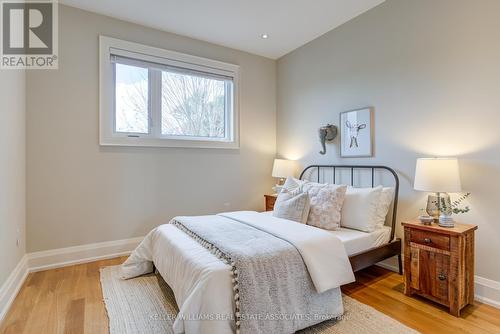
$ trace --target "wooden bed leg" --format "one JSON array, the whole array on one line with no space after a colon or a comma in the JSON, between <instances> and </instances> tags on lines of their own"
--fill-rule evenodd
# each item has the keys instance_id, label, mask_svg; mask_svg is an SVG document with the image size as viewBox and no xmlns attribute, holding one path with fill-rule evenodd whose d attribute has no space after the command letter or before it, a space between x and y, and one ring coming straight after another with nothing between
<instances>
[{"instance_id":1,"label":"wooden bed leg","mask_svg":"<svg viewBox=\"0 0 500 334\"><path fill-rule=\"evenodd\" d=\"M402 261L402 254L398 254L398 260L399 274L401 275L403 274Z\"/></svg>"}]
</instances>

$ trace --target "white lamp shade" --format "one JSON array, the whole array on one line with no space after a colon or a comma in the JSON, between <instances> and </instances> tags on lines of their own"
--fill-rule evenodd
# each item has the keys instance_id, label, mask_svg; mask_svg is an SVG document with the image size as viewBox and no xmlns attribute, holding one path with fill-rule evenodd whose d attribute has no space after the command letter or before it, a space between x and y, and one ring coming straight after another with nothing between
<instances>
[{"instance_id":1,"label":"white lamp shade","mask_svg":"<svg viewBox=\"0 0 500 334\"><path fill-rule=\"evenodd\" d=\"M456 158L421 158L417 159L414 185L414 189L416 190L432 192L461 192L461 186L458 161Z\"/></svg>"},{"instance_id":2,"label":"white lamp shade","mask_svg":"<svg viewBox=\"0 0 500 334\"><path fill-rule=\"evenodd\" d=\"M272 176L276 178L285 178L289 176L294 176L296 172L296 165L295 161L288 160L282 159L275 159L273 165Z\"/></svg>"}]
</instances>

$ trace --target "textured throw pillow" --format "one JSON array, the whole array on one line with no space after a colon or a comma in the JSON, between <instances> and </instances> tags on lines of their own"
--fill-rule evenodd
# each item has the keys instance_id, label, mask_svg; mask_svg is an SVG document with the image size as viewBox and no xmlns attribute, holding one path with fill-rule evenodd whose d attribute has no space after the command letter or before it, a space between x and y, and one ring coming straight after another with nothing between
<instances>
[{"instance_id":1,"label":"textured throw pillow","mask_svg":"<svg viewBox=\"0 0 500 334\"><path fill-rule=\"evenodd\" d=\"M307 222L307 224L313 226L328 230L335 230L340 227L341 211L344 200L345 193L347 187L344 185L324 184L309 182L306 181L302 186L304 192L309 193L310 203L310 210Z\"/></svg>"},{"instance_id":2,"label":"textured throw pillow","mask_svg":"<svg viewBox=\"0 0 500 334\"><path fill-rule=\"evenodd\" d=\"M385 225L386 217L393 201L394 199L394 195L395 189L392 187L384 187L381 192L380 197L379 204L377 208L377 224L376 222L377 229L381 228Z\"/></svg>"},{"instance_id":3,"label":"textured throw pillow","mask_svg":"<svg viewBox=\"0 0 500 334\"><path fill-rule=\"evenodd\" d=\"M372 232L376 230L379 219L378 209L383 186L379 186L374 188L358 188L348 187L345 197L344 204L342 208L342 213L341 226L366 232Z\"/></svg>"},{"instance_id":4,"label":"textured throw pillow","mask_svg":"<svg viewBox=\"0 0 500 334\"><path fill-rule=\"evenodd\" d=\"M290 220L305 224L307 220L310 208L309 194L305 193L300 187L291 191L285 188L280 192L275 203L273 212L273 216Z\"/></svg>"}]
</instances>

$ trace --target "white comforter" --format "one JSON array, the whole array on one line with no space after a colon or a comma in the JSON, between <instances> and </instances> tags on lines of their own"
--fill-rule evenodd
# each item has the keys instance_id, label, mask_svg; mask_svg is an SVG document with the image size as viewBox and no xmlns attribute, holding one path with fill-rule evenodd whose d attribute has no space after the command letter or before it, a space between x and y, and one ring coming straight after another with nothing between
<instances>
[{"instance_id":1,"label":"white comforter","mask_svg":"<svg viewBox=\"0 0 500 334\"><path fill-rule=\"evenodd\" d=\"M179 315L174 324L174 332L179 333L233 333L235 328L232 318L234 308L230 268L198 243L174 226L166 223L151 231L122 267L122 278L132 278L152 271L152 260L162 276L172 289L180 309ZM330 233L313 227L255 212L244 211L221 214L222 216L239 221L272 234L293 244L298 250L303 258L317 291L321 292L331 289L338 289L338 299L331 303L337 303L338 315L343 311L339 286L354 281L354 276L342 242ZM199 320L204 316L209 316L210 320ZM216 316L220 320L212 320Z\"/></svg>"}]
</instances>

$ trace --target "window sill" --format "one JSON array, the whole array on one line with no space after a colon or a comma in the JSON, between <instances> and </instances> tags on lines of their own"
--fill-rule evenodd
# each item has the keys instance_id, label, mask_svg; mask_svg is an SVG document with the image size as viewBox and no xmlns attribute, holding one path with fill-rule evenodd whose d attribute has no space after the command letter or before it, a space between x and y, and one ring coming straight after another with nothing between
<instances>
[{"instance_id":1,"label":"window sill","mask_svg":"<svg viewBox=\"0 0 500 334\"><path fill-rule=\"evenodd\" d=\"M207 141L195 140L180 140L170 139L148 138L114 137L100 137L100 146L118 146L141 147L153 147L176 148L198 148L221 149L239 149L239 141L221 141L211 140Z\"/></svg>"}]
</instances>

